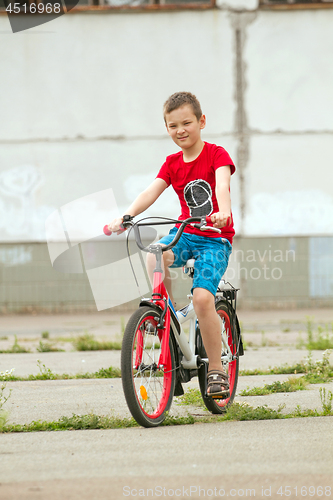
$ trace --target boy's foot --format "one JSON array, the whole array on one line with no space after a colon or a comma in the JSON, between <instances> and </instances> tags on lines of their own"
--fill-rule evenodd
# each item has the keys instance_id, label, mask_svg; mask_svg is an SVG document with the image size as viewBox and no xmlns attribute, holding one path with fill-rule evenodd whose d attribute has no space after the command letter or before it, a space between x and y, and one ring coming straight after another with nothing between
<instances>
[{"instance_id":1,"label":"boy's foot","mask_svg":"<svg viewBox=\"0 0 333 500\"><path fill-rule=\"evenodd\" d=\"M229 377L225 371L217 370L212 370L208 372L207 379L207 393L214 398L218 398L225 399L230 396L229 387Z\"/></svg>"}]
</instances>

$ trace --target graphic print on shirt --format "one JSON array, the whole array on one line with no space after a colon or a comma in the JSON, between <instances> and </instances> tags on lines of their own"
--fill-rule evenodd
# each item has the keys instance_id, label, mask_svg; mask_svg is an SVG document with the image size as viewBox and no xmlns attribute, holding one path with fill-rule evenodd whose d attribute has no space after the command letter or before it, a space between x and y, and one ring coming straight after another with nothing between
<instances>
[{"instance_id":1,"label":"graphic print on shirt","mask_svg":"<svg viewBox=\"0 0 333 500\"><path fill-rule=\"evenodd\" d=\"M198 179L188 183L184 189L184 197L190 211L190 215L193 217L206 215L210 215L213 211L212 192L211 187L206 180Z\"/></svg>"}]
</instances>

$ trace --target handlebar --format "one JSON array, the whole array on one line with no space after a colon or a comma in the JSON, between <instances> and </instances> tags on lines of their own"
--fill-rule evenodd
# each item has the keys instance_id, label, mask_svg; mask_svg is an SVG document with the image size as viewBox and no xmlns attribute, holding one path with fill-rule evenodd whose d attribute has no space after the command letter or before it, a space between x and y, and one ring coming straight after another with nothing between
<instances>
[{"instance_id":1,"label":"handlebar","mask_svg":"<svg viewBox=\"0 0 333 500\"><path fill-rule=\"evenodd\" d=\"M212 223L210 216L202 216L200 217L191 217L182 221L177 221L181 223L181 224L172 242L165 246L161 247L163 252L167 251L175 246L179 240L184 230L187 225L192 224L196 229L201 229L208 224L206 223ZM123 222L120 227L125 230L130 227L134 228L134 232L136 243L141 250L147 252L151 252L155 245L150 245L147 247L144 246L142 242L141 237L139 230L139 226L153 225L151 222L141 223L140 222L134 223L132 221L133 217L128 215L124 215ZM105 235L110 236L112 233L108 228L107 224L103 229ZM154 225L163 224L173 223L176 221L172 219L167 222L155 222ZM208 228L211 229L216 230L216 228Z\"/></svg>"}]
</instances>

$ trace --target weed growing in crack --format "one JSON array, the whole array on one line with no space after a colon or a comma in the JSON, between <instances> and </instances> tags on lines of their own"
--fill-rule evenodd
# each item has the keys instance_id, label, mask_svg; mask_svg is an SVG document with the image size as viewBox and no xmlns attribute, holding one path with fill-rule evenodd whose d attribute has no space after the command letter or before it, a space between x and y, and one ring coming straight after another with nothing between
<instances>
[{"instance_id":1,"label":"weed growing in crack","mask_svg":"<svg viewBox=\"0 0 333 500\"><path fill-rule=\"evenodd\" d=\"M332 415L332 403L333 395L332 391L327 391L327 394L325 388L320 388L319 390L323 413L325 415Z\"/></svg>"},{"instance_id":2,"label":"weed growing in crack","mask_svg":"<svg viewBox=\"0 0 333 500\"><path fill-rule=\"evenodd\" d=\"M84 333L86 334L80 336L72 342L74 347L78 351L85 351L106 350L121 350L121 342L103 341L97 341L93 335L88 333Z\"/></svg>"},{"instance_id":3,"label":"weed growing in crack","mask_svg":"<svg viewBox=\"0 0 333 500\"><path fill-rule=\"evenodd\" d=\"M317 383L323 383L328 382L333 379L333 367L330 363L329 360L332 350L326 350L323 354L322 359L315 362L312 359L312 353L310 351L307 357L302 361L293 365L284 364L284 365L263 370L258 369L250 370L241 370L239 374L242 376L278 374L305 374L306 381L312 384Z\"/></svg>"},{"instance_id":4,"label":"weed growing in crack","mask_svg":"<svg viewBox=\"0 0 333 500\"><path fill-rule=\"evenodd\" d=\"M255 396L266 395L274 393L295 392L299 390L305 390L308 383L303 377L299 378L295 377L289 377L287 381L283 382L277 381L271 384L266 384L262 387L254 387L251 389L248 388L240 392L240 396Z\"/></svg>"},{"instance_id":5,"label":"weed growing in crack","mask_svg":"<svg viewBox=\"0 0 333 500\"><path fill-rule=\"evenodd\" d=\"M38 346L37 349L38 352L65 352L63 351L65 350L54 347L51 343L47 342L44 342L40 341Z\"/></svg>"},{"instance_id":6,"label":"weed growing in crack","mask_svg":"<svg viewBox=\"0 0 333 500\"><path fill-rule=\"evenodd\" d=\"M6 388L7 380L12 374L14 370L14 368L9 371L7 370L4 372L0 372L0 378L2 382L0 386L0 432L1 432L5 425L8 419L8 413L7 411L3 409L4 404L7 402L11 395L11 389L9 390L8 395L5 394Z\"/></svg>"},{"instance_id":7,"label":"weed growing in crack","mask_svg":"<svg viewBox=\"0 0 333 500\"><path fill-rule=\"evenodd\" d=\"M30 352L30 351L19 345L17 340L17 336L15 334L14 339L14 343L12 347L6 350L1 350L0 353L26 353Z\"/></svg>"},{"instance_id":8,"label":"weed growing in crack","mask_svg":"<svg viewBox=\"0 0 333 500\"><path fill-rule=\"evenodd\" d=\"M200 391L197 389L190 388L181 396L177 397L177 403L181 405L191 405L196 406L202 408L206 410L206 408L201 395Z\"/></svg>"}]
</instances>

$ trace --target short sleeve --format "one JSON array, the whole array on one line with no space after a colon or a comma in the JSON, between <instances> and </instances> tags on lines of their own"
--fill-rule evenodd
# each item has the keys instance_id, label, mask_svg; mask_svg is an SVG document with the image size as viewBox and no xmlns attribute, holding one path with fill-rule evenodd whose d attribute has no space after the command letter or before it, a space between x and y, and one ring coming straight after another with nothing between
<instances>
[{"instance_id":1,"label":"short sleeve","mask_svg":"<svg viewBox=\"0 0 333 500\"><path fill-rule=\"evenodd\" d=\"M223 166L230 166L231 172L231 176L235 171L236 169L234 164L231 158L227 152L223 147L217 146L215 152L213 160L213 164L215 172L218 168L219 168Z\"/></svg>"},{"instance_id":2,"label":"short sleeve","mask_svg":"<svg viewBox=\"0 0 333 500\"><path fill-rule=\"evenodd\" d=\"M167 183L168 187L171 183L171 179L169 166L168 165L166 161L162 166L156 177L156 178L160 178L164 180Z\"/></svg>"}]
</instances>

